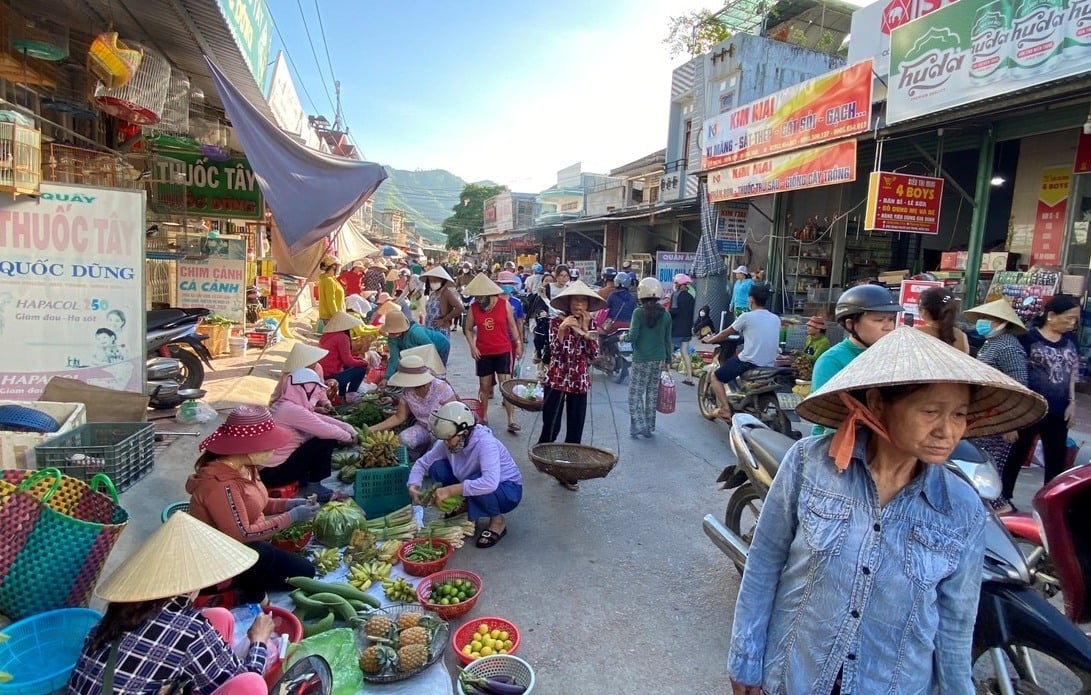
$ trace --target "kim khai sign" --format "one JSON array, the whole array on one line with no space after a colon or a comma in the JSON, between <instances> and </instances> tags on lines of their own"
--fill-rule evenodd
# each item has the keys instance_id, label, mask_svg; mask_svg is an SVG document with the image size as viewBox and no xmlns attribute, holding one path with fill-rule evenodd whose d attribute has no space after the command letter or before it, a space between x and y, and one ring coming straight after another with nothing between
<instances>
[{"instance_id":1,"label":"kim khai sign","mask_svg":"<svg viewBox=\"0 0 1091 695\"><path fill-rule=\"evenodd\" d=\"M1091 0L996 0L960 0L893 30L891 40L887 111L887 123L894 123L923 116L1087 72L1091 67Z\"/></svg>"}]
</instances>

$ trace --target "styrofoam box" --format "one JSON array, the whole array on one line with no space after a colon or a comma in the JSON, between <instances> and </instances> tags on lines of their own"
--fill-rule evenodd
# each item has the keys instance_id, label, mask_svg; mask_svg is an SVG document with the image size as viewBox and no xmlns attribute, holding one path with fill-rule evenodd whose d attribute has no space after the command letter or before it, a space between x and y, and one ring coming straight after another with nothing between
<instances>
[{"instance_id":1,"label":"styrofoam box","mask_svg":"<svg viewBox=\"0 0 1091 695\"><path fill-rule=\"evenodd\" d=\"M0 400L0 405L21 405L41 411L51 416L60 423L60 428L55 432L45 434L0 431L0 468L29 469L35 468L34 455L34 447L62 434L70 431L86 423L86 406L82 403L71 403L36 401L14 401Z\"/></svg>"}]
</instances>

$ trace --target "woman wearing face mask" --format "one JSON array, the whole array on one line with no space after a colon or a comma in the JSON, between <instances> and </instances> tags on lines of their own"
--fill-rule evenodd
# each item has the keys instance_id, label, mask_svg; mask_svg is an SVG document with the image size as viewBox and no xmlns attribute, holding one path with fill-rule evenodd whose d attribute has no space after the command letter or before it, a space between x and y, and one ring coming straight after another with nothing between
<instances>
[{"instance_id":1,"label":"woman wearing face mask","mask_svg":"<svg viewBox=\"0 0 1091 695\"><path fill-rule=\"evenodd\" d=\"M975 331L986 340L977 354L977 359L1002 372L1023 385L1027 385L1027 356L1017 336L1026 333L1025 326L1006 299L1001 299L972 308L964 313L965 319L975 321ZM977 438L974 442L992 456L1002 477L1010 461L1009 456L1014 443L1018 440L1018 432L1012 432ZM1012 512L1015 508L1004 494L989 503L1000 513ZM1013 463L1017 468L1022 463Z\"/></svg>"},{"instance_id":2,"label":"woman wearing face mask","mask_svg":"<svg viewBox=\"0 0 1091 695\"><path fill-rule=\"evenodd\" d=\"M313 369L301 368L290 373L280 398L269 407L274 419L292 435L292 441L275 450L266 464L258 471L262 481L267 488L276 488L295 483L300 485L299 496L304 498L314 494L320 503L329 501L333 492L320 483L332 473L332 455L335 448L352 444L357 440L357 434L351 425L315 411L316 404L326 399L325 383Z\"/></svg>"},{"instance_id":3,"label":"woman wearing face mask","mask_svg":"<svg viewBox=\"0 0 1091 695\"><path fill-rule=\"evenodd\" d=\"M275 547L267 541L276 534L294 524L310 521L318 512L320 506L305 499L270 499L258 471L270 461L274 452L294 441L292 433L276 423L267 407L243 404L235 408L222 425L198 446L203 452L195 464L195 473L187 480L185 488L190 495L189 514L258 552L257 563L234 579L234 586L240 594L240 603L260 603L269 591L287 591L291 589L285 580L297 576L314 577L314 566L304 557Z\"/></svg>"},{"instance_id":4,"label":"woman wearing face mask","mask_svg":"<svg viewBox=\"0 0 1091 695\"><path fill-rule=\"evenodd\" d=\"M453 287L454 281L442 266L437 266L421 274L421 280L427 284L428 292L428 298L425 307L425 316L424 325L439 331L449 337L454 322L461 316L463 309L461 299Z\"/></svg>"}]
</instances>

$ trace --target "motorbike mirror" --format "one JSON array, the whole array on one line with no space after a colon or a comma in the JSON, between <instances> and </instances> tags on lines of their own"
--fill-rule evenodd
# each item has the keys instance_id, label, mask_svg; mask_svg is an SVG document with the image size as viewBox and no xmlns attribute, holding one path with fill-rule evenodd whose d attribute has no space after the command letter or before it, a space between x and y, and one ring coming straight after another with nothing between
<instances>
[{"instance_id":1,"label":"motorbike mirror","mask_svg":"<svg viewBox=\"0 0 1091 695\"><path fill-rule=\"evenodd\" d=\"M988 501L994 500L1000 497L1002 489L1001 479L995 466L991 461L981 462L974 462L958 459L953 459L949 462L957 468L958 472L973 486L981 498Z\"/></svg>"},{"instance_id":2,"label":"motorbike mirror","mask_svg":"<svg viewBox=\"0 0 1091 695\"><path fill-rule=\"evenodd\" d=\"M269 695L330 695L333 684L332 672L328 663L321 655L311 655L300 660L284 671L283 675L272 687L269 691Z\"/></svg>"}]
</instances>

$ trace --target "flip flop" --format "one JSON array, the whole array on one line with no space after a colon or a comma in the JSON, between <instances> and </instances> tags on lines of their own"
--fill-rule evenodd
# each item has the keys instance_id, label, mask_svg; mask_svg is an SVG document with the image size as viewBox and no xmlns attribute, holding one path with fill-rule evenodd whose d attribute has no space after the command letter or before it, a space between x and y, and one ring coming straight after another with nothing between
<instances>
[{"instance_id":1,"label":"flip flop","mask_svg":"<svg viewBox=\"0 0 1091 695\"><path fill-rule=\"evenodd\" d=\"M558 479L558 483L563 487L571 491L579 491L579 482L570 482L563 480Z\"/></svg>"},{"instance_id":2,"label":"flip flop","mask_svg":"<svg viewBox=\"0 0 1091 695\"><path fill-rule=\"evenodd\" d=\"M682 382L683 384L692 386L696 385L694 381L690 379L684 379Z\"/></svg>"},{"instance_id":3,"label":"flip flop","mask_svg":"<svg viewBox=\"0 0 1091 695\"><path fill-rule=\"evenodd\" d=\"M507 530L506 527L498 533L487 528L481 532L476 541L475 545L479 548L489 548L495 545L506 535Z\"/></svg>"},{"instance_id":4,"label":"flip flop","mask_svg":"<svg viewBox=\"0 0 1091 695\"><path fill-rule=\"evenodd\" d=\"M521 430L521 426L516 423L512 423L507 426L507 431L510 433L516 434Z\"/></svg>"}]
</instances>

